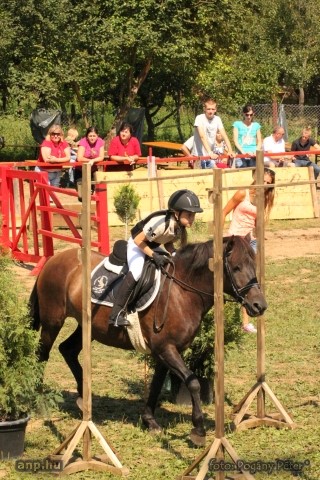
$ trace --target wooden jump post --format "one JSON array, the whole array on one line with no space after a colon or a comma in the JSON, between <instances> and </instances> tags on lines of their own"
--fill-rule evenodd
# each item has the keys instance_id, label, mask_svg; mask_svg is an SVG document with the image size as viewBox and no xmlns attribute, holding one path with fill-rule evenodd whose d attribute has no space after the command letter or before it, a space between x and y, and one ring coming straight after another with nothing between
<instances>
[{"instance_id":1,"label":"wooden jump post","mask_svg":"<svg viewBox=\"0 0 320 480\"><path fill-rule=\"evenodd\" d=\"M290 415L282 405L273 392L265 380L266 375L265 370L265 320L264 316L259 316L257 324L257 381L245 396L233 409L233 421L237 430L242 430L263 425L267 426L282 427L293 429L296 425ZM265 294L265 236L264 201L264 188L257 187L257 215L256 234L258 247L257 252L257 267L258 279L263 293ZM256 179L257 185L264 185L264 156L263 151L257 151L256 172ZM265 401L266 393L277 409L277 413L266 414L266 408ZM256 397L257 399L257 415L248 413L249 409Z\"/></svg>"},{"instance_id":2,"label":"wooden jump post","mask_svg":"<svg viewBox=\"0 0 320 480\"><path fill-rule=\"evenodd\" d=\"M177 480L204 480L209 470L212 472L210 465L214 460L224 462L225 453L228 453L235 465L240 459L236 452L224 435L224 423L225 419L224 412L224 312L223 285L223 239L222 216L222 171L219 169L213 169L213 197L214 219L213 229L214 257L213 261L214 273L214 312L215 332L215 350L214 354L215 370L215 379L214 383L215 393L215 441L205 449L185 471ZM253 480L254 478L249 472L240 468L239 471L244 479ZM217 480L225 479L225 473L222 468L215 473ZM205 459L196 477L189 474ZM233 478L228 474L228 478Z\"/></svg>"},{"instance_id":3,"label":"wooden jump post","mask_svg":"<svg viewBox=\"0 0 320 480\"><path fill-rule=\"evenodd\" d=\"M108 471L114 474L124 476L129 474L129 470L122 466L113 449L107 442L92 421L92 402L91 379L91 214L90 210L91 198L90 194L91 188L91 166L85 163L82 168L82 210L81 215L82 237L83 240L81 249L82 267L83 274L82 279L82 329L83 351L83 418L79 425L64 441L49 458L53 461L60 461L62 464L62 470L59 474L70 474L88 470L103 471ZM92 435L97 439L106 455L92 458L91 447ZM83 440L83 458L75 461L71 458L74 451L81 440Z\"/></svg>"}]
</instances>

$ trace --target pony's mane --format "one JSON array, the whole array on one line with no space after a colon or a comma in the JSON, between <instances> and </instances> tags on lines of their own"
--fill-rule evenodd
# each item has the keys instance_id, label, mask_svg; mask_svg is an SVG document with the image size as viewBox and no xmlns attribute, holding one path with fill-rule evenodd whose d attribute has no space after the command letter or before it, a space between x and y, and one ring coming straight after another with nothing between
<instances>
[{"instance_id":1,"label":"pony's mane","mask_svg":"<svg viewBox=\"0 0 320 480\"><path fill-rule=\"evenodd\" d=\"M255 260L255 254L254 250L250 247L250 245L248 241L245 237L235 236L233 237L235 241L239 242L238 243L238 248L233 250L235 254L239 256L240 259L244 254L248 255L252 258L251 259ZM228 240L228 237L224 237L224 242Z\"/></svg>"},{"instance_id":2,"label":"pony's mane","mask_svg":"<svg viewBox=\"0 0 320 480\"><path fill-rule=\"evenodd\" d=\"M176 261L181 261L185 266L188 272L195 272L200 269L207 265L208 259L213 256L213 251L212 247L213 243L211 239L210 241L198 243L190 243L183 247L178 250L176 254Z\"/></svg>"},{"instance_id":3,"label":"pony's mane","mask_svg":"<svg viewBox=\"0 0 320 480\"><path fill-rule=\"evenodd\" d=\"M188 274L196 272L206 266L209 258L213 256L213 240L209 240L205 242L190 243L178 250L175 257L177 262L181 262L185 267ZM223 248L224 250L229 240L235 243L236 248L232 248L232 253L233 261L237 264L237 260L249 255L255 261L255 254L252 248L250 247L247 239L239 236L235 236L233 237L223 237Z\"/></svg>"}]
</instances>

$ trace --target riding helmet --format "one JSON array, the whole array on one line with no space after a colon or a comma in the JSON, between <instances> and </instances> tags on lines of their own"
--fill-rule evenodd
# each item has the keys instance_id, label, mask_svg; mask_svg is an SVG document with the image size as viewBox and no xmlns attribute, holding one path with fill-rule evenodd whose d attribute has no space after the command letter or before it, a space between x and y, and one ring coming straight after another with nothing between
<instances>
[{"instance_id":1,"label":"riding helmet","mask_svg":"<svg viewBox=\"0 0 320 480\"><path fill-rule=\"evenodd\" d=\"M204 212L200 205L199 199L195 193L187 189L183 189L175 192L171 195L168 202L168 206L169 210L180 211L187 211L197 213Z\"/></svg>"}]
</instances>

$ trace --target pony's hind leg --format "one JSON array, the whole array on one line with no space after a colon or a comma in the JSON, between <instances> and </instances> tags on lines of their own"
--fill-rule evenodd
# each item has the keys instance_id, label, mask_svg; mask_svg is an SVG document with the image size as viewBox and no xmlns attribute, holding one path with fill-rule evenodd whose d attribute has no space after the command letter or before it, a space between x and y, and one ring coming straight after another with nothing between
<instances>
[{"instance_id":1,"label":"pony's hind leg","mask_svg":"<svg viewBox=\"0 0 320 480\"><path fill-rule=\"evenodd\" d=\"M76 381L78 394L82 397L83 389L83 372L82 367L79 362L78 357L82 349L82 328L78 325L75 331L63 342L59 346L59 350L62 355L70 369Z\"/></svg>"},{"instance_id":2,"label":"pony's hind leg","mask_svg":"<svg viewBox=\"0 0 320 480\"><path fill-rule=\"evenodd\" d=\"M40 342L38 352L40 362L44 362L48 361L51 349L62 327L60 324L52 326L51 325L44 324L41 328Z\"/></svg>"},{"instance_id":3,"label":"pony's hind leg","mask_svg":"<svg viewBox=\"0 0 320 480\"><path fill-rule=\"evenodd\" d=\"M157 401L164 383L168 369L163 363L158 362L155 367L155 371L151 382L150 389L149 397L145 406L144 412L142 416L142 420L144 425L148 428L150 432L156 433L161 431L161 428L155 420L154 415L155 409L157 405Z\"/></svg>"}]
</instances>

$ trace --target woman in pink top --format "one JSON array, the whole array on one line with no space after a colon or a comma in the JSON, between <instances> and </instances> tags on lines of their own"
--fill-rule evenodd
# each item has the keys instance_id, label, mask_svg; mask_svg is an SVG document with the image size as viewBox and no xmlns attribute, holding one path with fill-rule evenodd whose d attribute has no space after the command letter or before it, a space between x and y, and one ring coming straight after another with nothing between
<instances>
[{"instance_id":1,"label":"woman in pink top","mask_svg":"<svg viewBox=\"0 0 320 480\"><path fill-rule=\"evenodd\" d=\"M249 234L250 236L250 244L255 252L257 251L257 243L254 234L254 230L256 222L257 211L255 198L256 196L255 181L254 181L251 188L246 190L238 190L227 203L223 210L223 224L226 217L230 212L233 212L232 218L227 235L238 235L244 237ZM268 220L274 201L274 186L264 189L264 198L265 220ZM256 329L252 323L249 323L249 318L244 308L242 308L243 316L243 330L249 333L256 333ZM264 184L268 184L273 185L275 182L275 172L265 167L264 172Z\"/></svg>"},{"instance_id":2,"label":"woman in pink top","mask_svg":"<svg viewBox=\"0 0 320 480\"><path fill-rule=\"evenodd\" d=\"M59 187L62 169L56 166L48 166L48 164L53 164L66 163L70 161L70 148L68 143L64 139L63 131L60 125L54 124L49 128L47 136L40 146L40 153L38 161L47 165L35 168L38 170L48 172L48 180L50 185L57 187Z\"/></svg>"},{"instance_id":3,"label":"woman in pink top","mask_svg":"<svg viewBox=\"0 0 320 480\"><path fill-rule=\"evenodd\" d=\"M134 165L141 155L141 151L139 142L137 138L133 136L133 129L132 125L124 121L120 126L118 135L112 139L108 151L108 155L110 159L119 163L119 166L108 166L106 170L109 171L129 171L134 169Z\"/></svg>"},{"instance_id":4,"label":"woman in pink top","mask_svg":"<svg viewBox=\"0 0 320 480\"><path fill-rule=\"evenodd\" d=\"M77 158L77 162L84 163L82 162L87 162L93 165L104 160L104 140L99 137L97 127L92 126L87 129L86 134L79 142L78 147ZM75 182L79 181L82 177L82 168L78 167L75 167L75 177L74 175ZM95 166L91 169L92 174L97 170L97 166Z\"/></svg>"}]
</instances>

